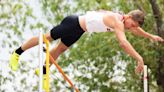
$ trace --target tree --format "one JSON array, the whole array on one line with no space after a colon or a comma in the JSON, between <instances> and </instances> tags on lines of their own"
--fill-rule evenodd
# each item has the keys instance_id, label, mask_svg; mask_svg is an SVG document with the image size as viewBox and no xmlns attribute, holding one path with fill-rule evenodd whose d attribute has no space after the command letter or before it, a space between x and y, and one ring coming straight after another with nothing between
<instances>
[{"instance_id":1,"label":"tree","mask_svg":"<svg viewBox=\"0 0 164 92\"><path fill-rule=\"evenodd\" d=\"M158 5L156 0L149 0L150 4L151 4L154 17L156 21L156 30L155 30L157 34L163 38L164 38L164 27L163 23L164 23L162 20L163 20L162 17L162 13L160 11L159 5ZM159 57L158 62L158 67L157 71L158 69L157 74L157 83L160 87L161 85L161 90L163 90L164 92L164 80L163 82L164 78L164 49L162 45L163 45L161 42L159 46L157 46L157 51L159 54L159 55L158 59ZM161 2L162 4L162 1Z\"/></svg>"}]
</instances>

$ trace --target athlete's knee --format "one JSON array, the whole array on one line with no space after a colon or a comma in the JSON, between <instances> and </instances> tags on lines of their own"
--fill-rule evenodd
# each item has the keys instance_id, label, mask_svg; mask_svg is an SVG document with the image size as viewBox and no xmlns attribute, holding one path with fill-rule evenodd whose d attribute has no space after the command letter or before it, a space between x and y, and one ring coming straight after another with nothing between
<instances>
[{"instance_id":1,"label":"athlete's knee","mask_svg":"<svg viewBox=\"0 0 164 92\"><path fill-rule=\"evenodd\" d=\"M62 53L68 49L64 47L60 47L59 49L58 47L58 52L61 53Z\"/></svg>"},{"instance_id":2,"label":"athlete's knee","mask_svg":"<svg viewBox=\"0 0 164 92\"><path fill-rule=\"evenodd\" d=\"M60 48L61 52L63 52L68 49L68 45L67 47L64 43L60 42Z\"/></svg>"},{"instance_id":3,"label":"athlete's knee","mask_svg":"<svg viewBox=\"0 0 164 92\"><path fill-rule=\"evenodd\" d=\"M29 39L34 42L38 42L39 41L39 37L37 36L35 36Z\"/></svg>"},{"instance_id":4,"label":"athlete's knee","mask_svg":"<svg viewBox=\"0 0 164 92\"><path fill-rule=\"evenodd\" d=\"M50 32L45 34L47 40L51 41L49 42L53 41L53 39L50 34Z\"/></svg>"}]
</instances>

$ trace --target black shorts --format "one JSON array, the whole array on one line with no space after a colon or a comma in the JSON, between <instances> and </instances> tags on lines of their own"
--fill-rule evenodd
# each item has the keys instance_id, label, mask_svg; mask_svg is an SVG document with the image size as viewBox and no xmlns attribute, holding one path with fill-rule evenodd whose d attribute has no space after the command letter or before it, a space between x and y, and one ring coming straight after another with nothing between
<instances>
[{"instance_id":1,"label":"black shorts","mask_svg":"<svg viewBox=\"0 0 164 92\"><path fill-rule=\"evenodd\" d=\"M61 38L61 41L68 47L70 46L78 40L85 31L83 31L83 30L80 26L78 18L78 16L72 15L73 16L69 16L63 19L63 20L60 24L56 26L52 29L51 29L50 33L52 38L55 40L59 38Z\"/></svg>"}]
</instances>

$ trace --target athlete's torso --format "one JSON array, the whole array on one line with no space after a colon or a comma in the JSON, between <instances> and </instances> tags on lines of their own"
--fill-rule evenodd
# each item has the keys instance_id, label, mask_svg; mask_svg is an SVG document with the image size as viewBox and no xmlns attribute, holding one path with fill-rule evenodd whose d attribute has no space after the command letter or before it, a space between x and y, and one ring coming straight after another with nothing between
<instances>
[{"instance_id":1,"label":"athlete's torso","mask_svg":"<svg viewBox=\"0 0 164 92\"><path fill-rule=\"evenodd\" d=\"M112 27L108 26L104 23L104 19L107 18L104 16L108 15L117 16L115 17L119 19L118 20L122 21L123 19L123 15L119 14L120 13L108 12L102 12L92 11L88 11L85 15L81 16L79 16L79 20L80 24L83 29L84 30L88 32L103 32L114 31Z\"/></svg>"}]
</instances>

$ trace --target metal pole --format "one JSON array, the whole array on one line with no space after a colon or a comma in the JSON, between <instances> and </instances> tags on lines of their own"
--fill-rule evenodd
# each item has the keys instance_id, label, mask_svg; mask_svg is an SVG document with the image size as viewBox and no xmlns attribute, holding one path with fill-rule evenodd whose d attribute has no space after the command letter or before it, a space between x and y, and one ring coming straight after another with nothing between
<instances>
[{"instance_id":1,"label":"metal pole","mask_svg":"<svg viewBox=\"0 0 164 92\"><path fill-rule=\"evenodd\" d=\"M40 70L39 75L39 92L42 92L43 80L42 82L43 78L43 72L42 74L43 68L43 37L42 30L39 34L39 72Z\"/></svg>"},{"instance_id":2,"label":"metal pole","mask_svg":"<svg viewBox=\"0 0 164 92\"><path fill-rule=\"evenodd\" d=\"M144 75L143 79L144 83L144 92L148 92L148 82L147 69L147 65L144 65Z\"/></svg>"}]
</instances>

